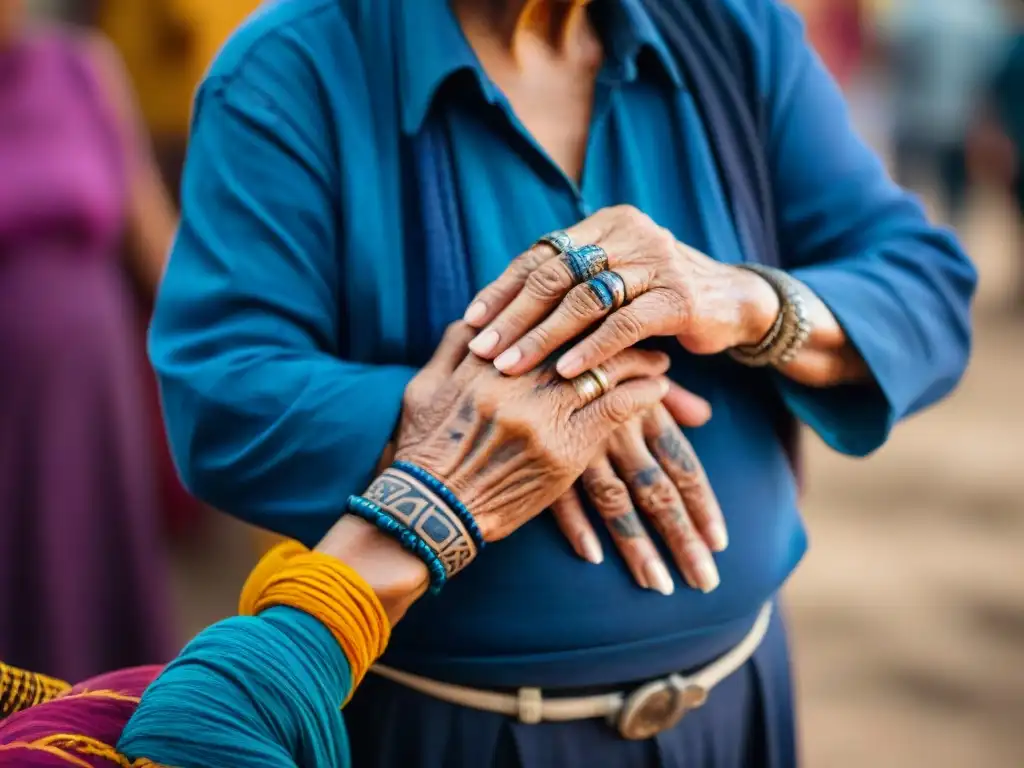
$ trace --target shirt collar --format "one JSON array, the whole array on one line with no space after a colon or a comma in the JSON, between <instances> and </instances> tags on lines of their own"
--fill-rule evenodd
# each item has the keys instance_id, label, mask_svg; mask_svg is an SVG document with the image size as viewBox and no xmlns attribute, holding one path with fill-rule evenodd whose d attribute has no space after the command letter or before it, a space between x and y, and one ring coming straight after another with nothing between
<instances>
[{"instance_id":1,"label":"shirt collar","mask_svg":"<svg viewBox=\"0 0 1024 768\"><path fill-rule=\"evenodd\" d=\"M446 0L406 0L400 4L399 14L398 58L402 127L407 134L415 133L422 124L441 86L457 72L471 72L485 99L493 103L500 99L500 93L483 71ZM682 87L682 79L676 61L639 0L594 0L595 20L604 39L615 79L634 81L647 64L655 64L676 88ZM648 51L654 56L641 56Z\"/></svg>"}]
</instances>

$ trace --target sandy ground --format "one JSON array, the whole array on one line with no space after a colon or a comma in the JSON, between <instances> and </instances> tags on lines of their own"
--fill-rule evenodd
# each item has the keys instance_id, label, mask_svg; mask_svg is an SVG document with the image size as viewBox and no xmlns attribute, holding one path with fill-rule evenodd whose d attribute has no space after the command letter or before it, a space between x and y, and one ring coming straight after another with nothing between
<instances>
[{"instance_id":1,"label":"sandy ground","mask_svg":"<svg viewBox=\"0 0 1024 768\"><path fill-rule=\"evenodd\" d=\"M854 462L812 445L807 515L813 547L788 589L787 601L793 624L805 763L813 768L1015 768L1024 766L1024 478L1019 472L1024 388L1024 315L1015 317L1004 311L1016 282L1013 254L1023 252L1008 232L1006 213L996 201L980 200L963 234L982 272L976 354L965 384L949 402L902 426L887 447L868 460ZM185 635L230 612L240 583L254 555L253 537L236 523L218 518L200 550L176 553L178 600Z\"/></svg>"}]
</instances>

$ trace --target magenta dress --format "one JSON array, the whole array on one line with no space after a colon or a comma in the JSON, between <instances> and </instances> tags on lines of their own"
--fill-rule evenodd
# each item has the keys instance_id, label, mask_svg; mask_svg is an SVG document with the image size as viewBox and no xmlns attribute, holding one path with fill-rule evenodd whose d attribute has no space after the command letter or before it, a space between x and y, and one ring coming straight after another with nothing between
<instances>
[{"instance_id":1,"label":"magenta dress","mask_svg":"<svg viewBox=\"0 0 1024 768\"><path fill-rule=\"evenodd\" d=\"M167 661L172 652L165 556L160 542L152 450L142 381L143 361L129 287L119 261L119 246L125 225L128 154L113 110L103 95L82 41L67 32L38 32L0 50L0 657L9 663L75 681L120 667Z\"/></svg>"}]
</instances>

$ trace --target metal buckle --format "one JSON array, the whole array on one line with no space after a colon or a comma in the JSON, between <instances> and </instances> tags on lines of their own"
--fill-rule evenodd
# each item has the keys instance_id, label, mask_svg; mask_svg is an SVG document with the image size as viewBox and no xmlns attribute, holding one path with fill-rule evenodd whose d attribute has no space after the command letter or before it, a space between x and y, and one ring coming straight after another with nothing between
<instances>
[{"instance_id":1,"label":"metal buckle","mask_svg":"<svg viewBox=\"0 0 1024 768\"><path fill-rule=\"evenodd\" d=\"M636 690L626 698L615 724L623 738L631 740L646 740L676 725L688 711L698 708L706 701L707 691L701 686L689 683L684 678L674 675L667 678L653 681Z\"/></svg>"}]
</instances>

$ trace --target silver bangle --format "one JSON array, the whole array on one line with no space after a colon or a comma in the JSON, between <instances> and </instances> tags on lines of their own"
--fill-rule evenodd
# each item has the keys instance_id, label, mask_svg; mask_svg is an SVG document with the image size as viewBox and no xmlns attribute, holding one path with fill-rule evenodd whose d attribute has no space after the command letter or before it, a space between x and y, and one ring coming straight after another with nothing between
<instances>
[{"instance_id":1,"label":"silver bangle","mask_svg":"<svg viewBox=\"0 0 1024 768\"><path fill-rule=\"evenodd\" d=\"M771 328L764 338L756 345L736 347L729 350L729 354L740 363L753 367L780 366L790 363L806 342L810 334L810 326L806 306L799 282L783 271L756 264L740 264L739 267L753 272L761 277L771 286L778 296L780 304L779 312Z\"/></svg>"}]
</instances>

